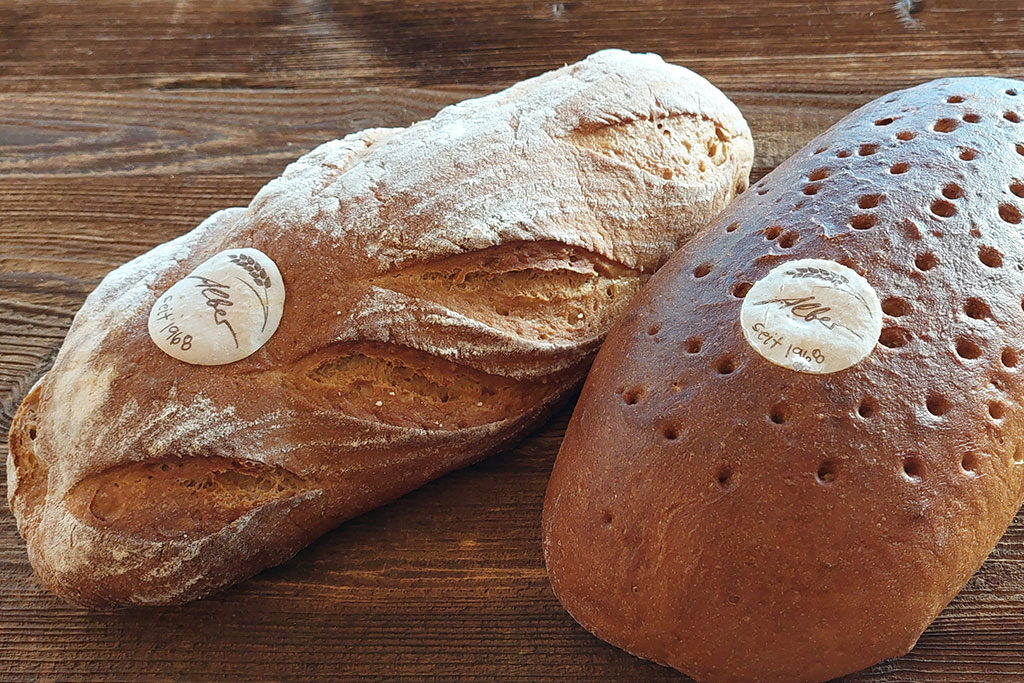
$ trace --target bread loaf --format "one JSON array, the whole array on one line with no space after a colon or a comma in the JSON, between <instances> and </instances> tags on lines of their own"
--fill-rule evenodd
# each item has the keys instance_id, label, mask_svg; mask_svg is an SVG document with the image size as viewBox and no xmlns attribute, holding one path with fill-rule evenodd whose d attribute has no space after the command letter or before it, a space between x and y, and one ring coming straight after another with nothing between
<instances>
[{"instance_id":1,"label":"bread loaf","mask_svg":"<svg viewBox=\"0 0 1024 683\"><path fill-rule=\"evenodd\" d=\"M366 130L315 148L260 191L249 206L217 212L191 232L131 261L106 277L78 313L52 369L24 402L12 426L7 495L40 580L70 602L93 606L176 603L205 595L284 559L336 524L504 447L542 420L580 382L600 341L623 306L674 250L707 224L746 183L753 153L749 130L736 107L704 79L656 57L610 50L486 97L459 103L410 128Z\"/></svg>"},{"instance_id":2,"label":"bread loaf","mask_svg":"<svg viewBox=\"0 0 1024 683\"><path fill-rule=\"evenodd\" d=\"M674 667L701 681L824 681L903 654L976 571L1015 515L1024 494L1024 384L1022 380L1024 263L1024 82L991 78L961 78L936 81L878 99L852 113L757 183L656 274L615 325L592 367L555 464L543 514L543 544L550 580L562 604L587 630L632 653Z\"/></svg>"}]
</instances>

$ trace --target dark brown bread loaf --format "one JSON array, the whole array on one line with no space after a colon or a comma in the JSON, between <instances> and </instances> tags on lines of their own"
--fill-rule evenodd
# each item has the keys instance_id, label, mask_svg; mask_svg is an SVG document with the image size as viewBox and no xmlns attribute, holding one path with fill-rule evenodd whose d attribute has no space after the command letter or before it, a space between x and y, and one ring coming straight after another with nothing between
<instances>
[{"instance_id":1,"label":"dark brown bread loaf","mask_svg":"<svg viewBox=\"0 0 1024 683\"><path fill-rule=\"evenodd\" d=\"M220 211L191 232L119 268L104 280L79 312L52 370L25 400L12 428L7 492L34 567L42 582L73 603L98 606L179 602L199 597L282 560L337 523L502 448L542 420L580 381L611 322L650 274L745 187L753 154L749 130L736 107L707 81L658 57L610 50L487 97L460 103L404 130L366 130L318 147L261 190L249 207ZM190 325L232 323L233 348L171 328L162 340L170 352L215 354L244 345L253 354L226 365L195 365L165 354L148 335L171 286L201 284L207 303L176 311ZM218 253L238 292L264 296L263 336L250 345L239 301L228 297L227 283L193 270ZM286 290L280 324L264 346L269 296ZM257 250L273 261L255 262L242 248Z\"/></svg>"},{"instance_id":2,"label":"dark brown bread loaf","mask_svg":"<svg viewBox=\"0 0 1024 683\"><path fill-rule=\"evenodd\" d=\"M632 653L676 668L702 681L823 681L904 653L983 562L1015 514L1024 496L1024 383L1021 372L1024 349L1024 83L993 77L939 80L875 100L842 120L737 199L704 234L684 247L649 282L610 333L589 375L556 462L545 502L542 542L553 588L565 607L587 630ZM744 339L740 310L774 303L751 300L751 287L781 263L810 258L837 262L862 275L878 295L881 332L868 340L869 355L851 367L825 374L802 373L770 361Z\"/></svg>"}]
</instances>

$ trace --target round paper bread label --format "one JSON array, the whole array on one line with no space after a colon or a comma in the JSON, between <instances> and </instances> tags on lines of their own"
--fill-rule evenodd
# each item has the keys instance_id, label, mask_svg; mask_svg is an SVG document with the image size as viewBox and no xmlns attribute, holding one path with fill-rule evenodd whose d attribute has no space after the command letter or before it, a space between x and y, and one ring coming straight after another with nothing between
<instances>
[{"instance_id":1,"label":"round paper bread label","mask_svg":"<svg viewBox=\"0 0 1024 683\"><path fill-rule=\"evenodd\" d=\"M282 278L276 264L259 250L248 248L224 250L204 262L184 278L173 285L159 298L150 313L147 329L155 344L170 356L192 364L205 365L218 365L231 363L249 356L263 346L275 332L282 316L285 294Z\"/></svg>"},{"instance_id":2,"label":"round paper bread label","mask_svg":"<svg viewBox=\"0 0 1024 683\"><path fill-rule=\"evenodd\" d=\"M827 374L853 366L869 355L874 348L881 333L882 314L878 295L866 280L851 269L834 261L818 259L802 259L779 264L748 290L741 307L740 319L744 337L751 346L772 363L796 371L815 374Z\"/></svg>"}]
</instances>

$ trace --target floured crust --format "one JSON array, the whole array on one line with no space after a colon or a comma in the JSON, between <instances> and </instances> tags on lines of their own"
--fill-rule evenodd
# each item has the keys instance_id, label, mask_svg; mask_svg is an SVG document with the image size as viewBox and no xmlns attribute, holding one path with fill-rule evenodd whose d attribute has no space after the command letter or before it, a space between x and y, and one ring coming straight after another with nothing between
<instances>
[{"instance_id":1,"label":"floured crust","mask_svg":"<svg viewBox=\"0 0 1024 683\"><path fill-rule=\"evenodd\" d=\"M703 79L658 57L611 50L484 98L462 102L406 129L369 129L317 147L264 187L249 206L217 212L191 232L156 248L111 273L86 300L50 373L25 402L12 429L9 499L42 582L73 603L101 606L182 602L206 594L286 558L335 524L506 446L544 418L581 380L597 345L620 310L657 267L745 188L753 153L749 130L735 106ZM159 351L146 334L146 319L157 297L202 262L226 248L256 248L278 265L287 291L281 325L267 344L244 360L221 366L189 366Z\"/></svg>"},{"instance_id":2,"label":"floured crust","mask_svg":"<svg viewBox=\"0 0 1024 683\"><path fill-rule=\"evenodd\" d=\"M623 314L598 355L568 428L547 491L543 521L544 555L554 590L569 612L587 629L630 652L674 667L701 681L824 681L905 653L983 562L1024 500L1024 411L1021 216L1024 206L1024 82L991 78L944 79L882 97L849 115L755 185L663 267ZM864 277L881 303L882 325L877 344L864 360L829 374L809 374L769 361L747 342L740 325L740 309L774 267L801 259L823 259L844 265Z\"/></svg>"}]
</instances>

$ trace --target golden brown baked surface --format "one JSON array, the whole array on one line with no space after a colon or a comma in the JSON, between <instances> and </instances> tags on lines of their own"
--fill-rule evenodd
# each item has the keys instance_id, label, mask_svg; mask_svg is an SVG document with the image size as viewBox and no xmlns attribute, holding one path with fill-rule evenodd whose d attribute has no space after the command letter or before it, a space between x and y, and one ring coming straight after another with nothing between
<instances>
[{"instance_id":1,"label":"golden brown baked surface","mask_svg":"<svg viewBox=\"0 0 1024 683\"><path fill-rule=\"evenodd\" d=\"M613 329L594 363L560 450L544 504L544 553L554 590L571 615L594 634L637 655L670 665L702 681L823 681L905 653L980 565L1023 502L1024 469L1021 355L1024 350L1024 232L1024 83L1001 78L943 79L881 98L849 115L750 189L652 278ZM835 260L862 274L877 292L884 315L879 343L863 362L832 374L805 374L770 363L744 340L738 319L746 290L780 263L803 257Z\"/></svg>"},{"instance_id":2,"label":"golden brown baked surface","mask_svg":"<svg viewBox=\"0 0 1024 683\"><path fill-rule=\"evenodd\" d=\"M406 129L371 129L323 145L295 162L259 192L249 207L219 211L190 233L153 250L108 275L78 314L53 368L24 403L12 428L8 495L36 572L44 583L71 602L97 606L178 602L199 597L286 558L335 524L503 447L544 418L579 382L610 323L650 274L745 187L752 157L750 133L737 108L704 79L655 56L607 51L484 98L460 103ZM201 366L180 362L160 351L147 334L147 317L159 295L215 253L242 246L256 248L277 263L287 293L280 327L258 352L231 365Z\"/></svg>"}]
</instances>

